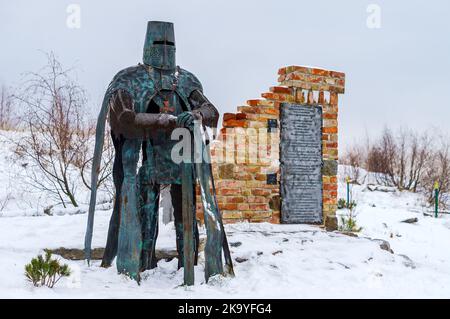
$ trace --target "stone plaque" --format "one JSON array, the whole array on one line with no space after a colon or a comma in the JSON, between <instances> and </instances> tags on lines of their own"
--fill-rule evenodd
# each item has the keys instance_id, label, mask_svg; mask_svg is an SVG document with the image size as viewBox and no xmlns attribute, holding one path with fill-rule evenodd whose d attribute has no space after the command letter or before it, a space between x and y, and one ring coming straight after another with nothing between
<instances>
[{"instance_id":1,"label":"stone plaque","mask_svg":"<svg viewBox=\"0 0 450 319\"><path fill-rule=\"evenodd\" d=\"M281 210L281 219L283 223L322 223L322 110L321 106L302 105L283 103L280 108L281 112L280 116L281 136L280 152Z\"/></svg>"}]
</instances>

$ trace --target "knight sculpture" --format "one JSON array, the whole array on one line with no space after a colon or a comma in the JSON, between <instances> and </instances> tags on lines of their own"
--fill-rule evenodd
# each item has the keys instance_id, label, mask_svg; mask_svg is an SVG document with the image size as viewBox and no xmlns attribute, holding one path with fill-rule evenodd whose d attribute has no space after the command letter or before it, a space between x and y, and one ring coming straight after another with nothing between
<instances>
[{"instance_id":1,"label":"knight sculpture","mask_svg":"<svg viewBox=\"0 0 450 319\"><path fill-rule=\"evenodd\" d=\"M232 274L232 263L221 217L215 197L215 191L210 162L203 159L199 164L192 161L177 162L172 159L172 150L179 141L171 139L173 130L181 128L187 130L192 138L200 131L204 133L205 126L216 127L219 115L217 110L205 96L200 81L191 73L175 64L175 40L173 24L168 22L150 21L147 26L143 55L143 62L118 72L107 88L96 128L96 139L91 180L91 194L85 245L86 258L90 261L92 235L98 178L104 137L105 125L108 114L115 154L113 168L113 177L116 194L113 211L110 221L106 246L102 262L102 267L110 267L115 257L118 272L140 281L140 272L156 267L155 247L158 233L158 205L162 185L169 185L173 208L178 258L178 268L184 267L185 284L193 285L193 267L197 262L199 250L199 232L196 218L195 185L199 183L204 213L204 220L207 236L205 248L205 278L224 273L222 257L223 251L228 272ZM209 157L208 141L203 139L200 144Z\"/></svg>"}]
</instances>

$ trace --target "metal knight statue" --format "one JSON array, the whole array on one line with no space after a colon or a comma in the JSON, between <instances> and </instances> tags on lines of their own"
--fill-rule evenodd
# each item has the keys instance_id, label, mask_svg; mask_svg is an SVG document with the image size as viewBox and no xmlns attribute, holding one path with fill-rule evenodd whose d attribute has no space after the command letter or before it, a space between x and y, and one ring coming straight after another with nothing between
<instances>
[{"instance_id":1,"label":"metal knight statue","mask_svg":"<svg viewBox=\"0 0 450 319\"><path fill-rule=\"evenodd\" d=\"M106 120L108 113L115 152L113 176L116 193L114 207L110 222L106 247L102 262L102 267L109 267L116 256L117 272L126 274L140 282L140 272L156 267L155 245L158 231L158 205L161 185L171 184L171 194L174 213L179 268L184 267L184 283L192 286L194 279L193 269L198 257L199 235L195 212L195 185L197 181L200 186L207 237L205 248L205 278L225 272L221 256L223 251L228 272L233 272L229 249L215 195L215 191L210 162L203 159L200 163L184 162L177 164L171 157L172 148L178 141L170 139L172 131L177 128L187 128L192 137L199 128L203 133L204 125L216 128L219 114L217 110L203 94L202 85L193 74L177 66L175 62L175 41L173 24L168 22L150 21L147 26L142 63L122 70L113 78L106 92L96 127L96 139L91 180L92 187L85 244L86 257L89 262L91 255L91 246L99 167L100 167ZM208 143L202 140L202 148L209 157ZM138 168L139 161L143 164Z\"/></svg>"}]
</instances>

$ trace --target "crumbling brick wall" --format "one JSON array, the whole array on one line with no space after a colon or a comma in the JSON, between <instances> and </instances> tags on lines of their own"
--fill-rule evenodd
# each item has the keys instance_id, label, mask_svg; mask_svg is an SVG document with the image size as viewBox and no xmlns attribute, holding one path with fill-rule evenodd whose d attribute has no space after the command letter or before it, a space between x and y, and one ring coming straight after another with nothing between
<instances>
[{"instance_id":1,"label":"crumbling brick wall","mask_svg":"<svg viewBox=\"0 0 450 319\"><path fill-rule=\"evenodd\" d=\"M325 223L335 223L335 214L337 207L337 171L338 149L338 94L344 93L345 81L344 73L315 68L296 66L290 66L279 69L278 85L270 88L269 92L263 93L261 99L248 100L246 105L237 107L238 113L224 113L223 124L217 140L212 145L211 149L214 178L215 176L218 203L225 222L243 221L280 223L279 157L279 147L280 137L279 122L280 108L284 102L314 105L321 105L323 110L322 147L323 167L322 171L323 189L323 214ZM276 174L279 183L268 183L268 174ZM269 120L276 121L278 129L273 129L268 133ZM197 214L201 216L200 198L197 198Z\"/></svg>"}]
</instances>

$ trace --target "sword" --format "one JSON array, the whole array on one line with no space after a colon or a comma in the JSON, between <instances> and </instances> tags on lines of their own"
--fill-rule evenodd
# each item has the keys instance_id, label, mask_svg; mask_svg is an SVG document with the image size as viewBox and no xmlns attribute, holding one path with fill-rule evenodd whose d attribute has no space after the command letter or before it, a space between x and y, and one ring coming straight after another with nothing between
<instances>
[{"instance_id":1,"label":"sword","mask_svg":"<svg viewBox=\"0 0 450 319\"><path fill-rule=\"evenodd\" d=\"M101 162L103 145L104 141L106 119L108 111L109 93L106 93L104 98L97 122L96 129L95 144L93 161L91 175L91 188L90 201L88 215L87 227L85 237L85 257L89 266L91 258L91 248L93 232L94 216L96 203L97 187L98 178Z\"/></svg>"}]
</instances>

